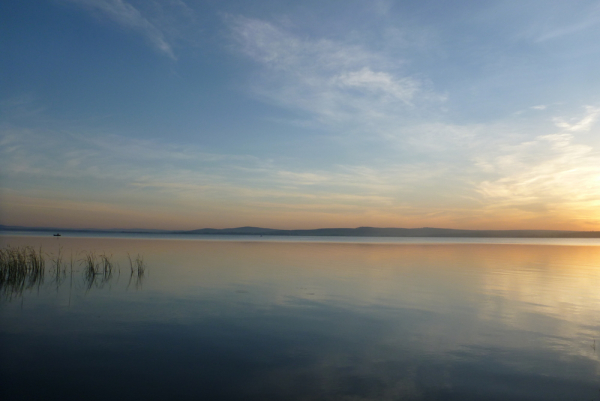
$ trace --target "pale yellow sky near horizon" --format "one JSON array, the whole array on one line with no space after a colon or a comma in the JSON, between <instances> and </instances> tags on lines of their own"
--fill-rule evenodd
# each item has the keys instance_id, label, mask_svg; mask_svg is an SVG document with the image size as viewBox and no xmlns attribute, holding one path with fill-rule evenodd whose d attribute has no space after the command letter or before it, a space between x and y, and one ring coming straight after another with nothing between
<instances>
[{"instance_id":1,"label":"pale yellow sky near horizon","mask_svg":"<svg viewBox=\"0 0 600 401\"><path fill-rule=\"evenodd\" d=\"M346 227L350 228L362 226L415 228L424 227L467 229L534 229L600 231L600 221L591 219L588 211L547 211L543 214L532 216L531 212L518 209L443 210L436 213L426 210L417 213L413 210L404 215L400 212L390 213L384 209L362 212L355 207L350 210L335 210L335 205L323 210L286 210L285 206L256 210L215 205L181 207L174 211L154 205L139 207L133 206L126 208L121 205L108 205L97 202L77 202L60 200L32 199L14 196L12 204L2 204L1 224L22 226L109 229L113 228L130 229L135 228L150 229L189 230L203 228L226 228L248 226L282 229L307 229L333 227Z\"/></svg>"}]
</instances>

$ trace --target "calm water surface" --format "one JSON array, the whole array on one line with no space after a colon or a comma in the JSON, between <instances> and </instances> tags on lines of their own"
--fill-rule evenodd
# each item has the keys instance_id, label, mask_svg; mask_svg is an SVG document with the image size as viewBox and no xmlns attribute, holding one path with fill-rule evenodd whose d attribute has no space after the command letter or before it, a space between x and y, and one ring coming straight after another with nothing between
<instances>
[{"instance_id":1,"label":"calm water surface","mask_svg":"<svg viewBox=\"0 0 600 401\"><path fill-rule=\"evenodd\" d=\"M0 396L2 400L30 399L93 400L121 399L240 400L600 400L600 242L543 240L427 241L301 239L297 240L234 238L219 240L114 237L50 237L16 235L0 237L0 246L40 246L48 254L45 281L18 294L2 288L0 303ZM120 274L90 284L85 278L79 263L83 251L107 252L120 267ZM131 279L127 253L143 256L147 267L144 277ZM50 270L59 248L69 268L58 282ZM75 269L70 273L71 253Z\"/></svg>"}]
</instances>

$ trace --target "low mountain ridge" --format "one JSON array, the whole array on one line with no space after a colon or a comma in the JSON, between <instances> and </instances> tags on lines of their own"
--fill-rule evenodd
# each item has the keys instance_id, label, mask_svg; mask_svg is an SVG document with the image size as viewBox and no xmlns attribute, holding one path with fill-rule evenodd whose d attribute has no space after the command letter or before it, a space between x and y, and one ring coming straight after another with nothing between
<instances>
[{"instance_id":1,"label":"low mountain ridge","mask_svg":"<svg viewBox=\"0 0 600 401\"><path fill-rule=\"evenodd\" d=\"M32 227L0 225L0 230L5 232L16 231L61 232L79 232L148 234L219 235L261 235L284 236L333 236L356 237L432 237L449 238L453 237L462 238L600 238L600 231L535 230L474 230L439 228L426 227L418 228L383 228L366 226L354 228L328 228L293 230L284 230L249 226L223 229L207 228L182 231L183 230L123 229L75 229L52 227Z\"/></svg>"},{"instance_id":2,"label":"low mountain ridge","mask_svg":"<svg viewBox=\"0 0 600 401\"><path fill-rule=\"evenodd\" d=\"M491 238L600 238L600 231L575 231L553 230L469 230L425 227L421 228L388 228L368 227L346 228L329 228L294 230L283 230L255 227L241 227L237 228L217 229L203 229L179 232L183 234L230 235L266 235L289 236L345 236L368 237L436 237Z\"/></svg>"}]
</instances>

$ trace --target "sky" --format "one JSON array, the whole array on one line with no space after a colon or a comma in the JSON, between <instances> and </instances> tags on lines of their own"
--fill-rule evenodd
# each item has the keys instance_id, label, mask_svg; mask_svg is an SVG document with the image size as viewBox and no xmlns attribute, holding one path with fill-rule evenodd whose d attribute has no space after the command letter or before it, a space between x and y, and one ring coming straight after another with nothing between
<instances>
[{"instance_id":1,"label":"sky","mask_svg":"<svg viewBox=\"0 0 600 401\"><path fill-rule=\"evenodd\" d=\"M0 224L49 227L190 229L253 226L287 229L334 227L433 227L474 229L537 229L600 230L600 2L583 0L464 1L460 0L365 1L89 0L5 0L0 5Z\"/></svg>"}]
</instances>

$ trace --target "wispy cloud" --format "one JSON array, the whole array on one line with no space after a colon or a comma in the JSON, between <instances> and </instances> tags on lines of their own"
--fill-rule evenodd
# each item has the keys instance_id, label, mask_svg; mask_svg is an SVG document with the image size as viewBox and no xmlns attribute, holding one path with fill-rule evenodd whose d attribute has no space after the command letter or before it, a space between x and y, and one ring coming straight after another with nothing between
<instances>
[{"instance_id":1,"label":"wispy cloud","mask_svg":"<svg viewBox=\"0 0 600 401\"><path fill-rule=\"evenodd\" d=\"M232 155L208 153L191 146L181 147L152 141L134 140L113 135L94 137L72 134L59 134L51 135L23 130L4 130L0 138L0 165L5 190L11 188L22 179L42 183L37 187L40 191L60 189L67 198L77 193L77 197L87 196L95 199L103 189L81 184L86 182L107 183L113 193L109 197L119 198L133 189L143 190L157 198L186 199L190 202L204 202L210 199L224 199L258 207L267 203L283 208L294 205L294 209L319 207L334 211L336 204L345 205L343 209L366 210L373 208L408 206L419 188L430 185L446 173L445 166L419 164L411 165L392 163L380 168L356 165L339 165L326 169L293 168L272 160L265 160L247 155ZM71 182L78 182L79 187L71 187Z\"/></svg>"},{"instance_id":2,"label":"wispy cloud","mask_svg":"<svg viewBox=\"0 0 600 401\"><path fill-rule=\"evenodd\" d=\"M563 26L546 29L536 38L536 42L543 42L559 38L564 36L571 35L584 31L600 24L600 7L597 6L592 9L582 18L578 21L568 24L561 25Z\"/></svg>"},{"instance_id":3,"label":"wispy cloud","mask_svg":"<svg viewBox=\"0 0 600 401\"><path fill-rule=\"evenodd\" d=\"M410 105L411 100L419 89L419 84L416 80L409 78L396 79L391 74L384 72L375 72L367 67L363 67L360 71L344 72L334 78L333 82L342 88L355 88L369 93L380 94L381 97L387 100L399 100Z\"/></svg>"},{"instance_id":4,"label":"wispy cloud","mask_svg":"<svg viewBox=\"0 0 600 401\"><path fill-rule=\"evenodd\" d=\"M109 19L126 28L134 31L143 36L152 46L165 55L173 59L176 59L174 52L163 31L142 14L139 9L124 0L67 0L73 3L98 13L104 17Z\"/></svg>"},{"instance_id":5,"label":"wispy cloud","mask_svg":"<svg viewBox=\"0 0 600 401\"><path fill-rule=\"evenodd\" d=\"M589 131L600 115L600 108L590 106L586 106L586 111L584 116L579 118L575 117L568 120L563 119L565 118L558 117L554 119L556 126L570 132L582 132Z\"/></svg>"},{"instance_id":6,"label":"wispy cloud","mask_svg":"<svg viewBox=\"0 0 600 401\"><path fill-rule=\"evenodd\" d=\"M307 112L319 122L331 126L357 129L374 134L388 134L391 127L406 124L406 117L423 112L423 107L443 101L444 97L434 92L429 82L421 77L412 76L402 71L405 60L371 51L359 45L324 39L314 39L298 36L269 22L242 17L230 17L228 21L241 52L259 63L263 73L252 87L254 92L265 99L301 112Z\"/></svg>"},{"instance_id":7,"label":"wispy cloud","mask_svg":"<svg viewBox=\"0 0 600 401\"><path fill-rule=\"evenodd\" d=\"M514 207L535 212L543 212L551 209L562 213L580 209L593 210L600 205L600 153L591 146L577 142L568 125L565 132L539 136L533 140L512 146L504 144L494 157L476 157L477 165L488 174L497 178L480 181L478 188L488 206L493 208L502 207Z\"/></svg>"},{"instance_id":8,"label":"wispy cloud","mask_svg":"<svg viewBox=\"0 0 600 401\"><path fill-rule=\"evenodd\" d=\"M13 120L26 120L38 117L40 115L47 110L47 106L38 104L36 97L31 93L24 93L0 100L0 112L2 115L4 121Z\"/></svg>"},{"instance_id":9,"label":"wispy cloud","mask_svg":"<svg viewBox=\"0 0 600 401\"><path fill-rule=\"evenodd\" d=\"M217 170L222 169L221 165L260 166L261 161L253 156L224 155L205 152L197 148L180 146L149 140L131 139L115 135L91 136L73 133L43 132L36 130L13 128L3 128L0 133L0 153L3 157L0 164L4 176L19 174L25 174L41 178L72 179L76 178L103 179L125 182L129 182L153 176L159 176L177 171L201 170L197 176L209 176Z\"/></svg>"}]
</instances>

